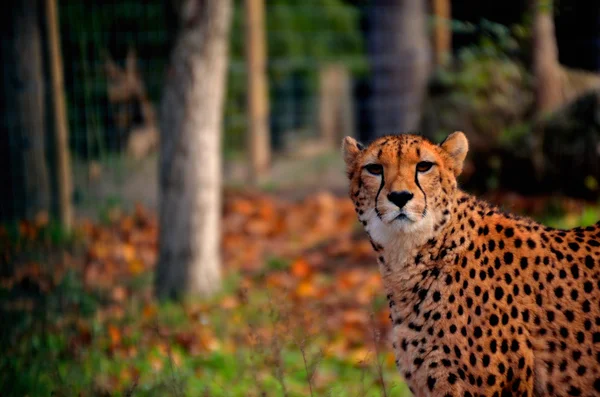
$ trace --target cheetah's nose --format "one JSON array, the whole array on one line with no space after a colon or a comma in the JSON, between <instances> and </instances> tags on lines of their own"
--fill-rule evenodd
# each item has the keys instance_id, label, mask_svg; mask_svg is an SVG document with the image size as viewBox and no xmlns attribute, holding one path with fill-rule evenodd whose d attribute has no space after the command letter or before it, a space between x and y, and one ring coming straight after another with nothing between
<instances>
[{"instance_id":1,"label":"cheetah's nose","mask_svg":"<svg viewBox=\"0 0 600 397\"><path fill-rule=\"evenodd\" d=\"M395 204L396 205L400 208L403 208L408 201L413 198L413 194L407 191L402 191L398 192L392 192L387 195L388 200Z\"/></svg>"}]
</instances>

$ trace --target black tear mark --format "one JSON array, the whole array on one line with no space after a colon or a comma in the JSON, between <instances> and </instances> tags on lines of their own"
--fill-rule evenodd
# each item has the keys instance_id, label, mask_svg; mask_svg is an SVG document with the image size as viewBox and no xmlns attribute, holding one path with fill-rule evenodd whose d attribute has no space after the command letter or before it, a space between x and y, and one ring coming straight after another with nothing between
<instances>
[{"instance_id":1,"label":"black tear mark","mask_svg":"<svg viewBox=\"0 0 600 397\"><path fill-rule=\"evenodd\" d=\"M382 169L381 177L381 181L380 186L377 193L375 200L375 211L378 217L382 220L382 218L377 206L378 206L378 198L381 191L384 185L385 181L384 174L384 170Z\"/></svg>"},{"instance_id":2,"label":"black tear mark","mask_svg":"<svg viewBox=\"0 0 600 397\"><path fill-rule=\"evenodd\" d=\"M427 211L427 197L418 180L418 172L415 171L415 182L419 189L420 189L424 196L425 205L424 209L422 213L422 217L425 217L425 215Z\"/></svg>"}]
</instances>

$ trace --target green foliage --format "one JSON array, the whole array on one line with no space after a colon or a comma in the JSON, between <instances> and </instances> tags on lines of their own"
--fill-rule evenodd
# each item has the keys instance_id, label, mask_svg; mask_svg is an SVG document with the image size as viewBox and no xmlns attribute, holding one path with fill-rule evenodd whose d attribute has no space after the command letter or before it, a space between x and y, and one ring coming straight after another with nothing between
<instances>
[{"instance_id":1,"label":"green foliage","mask_svg":"<svg viewBox=\"0 0 600 397\"><path fill-rule=\"evenodd\" d=\"M363 43L359 25L359 12L357 8L340 0L299 1L289 0L274 0L266 2L266 25L269 90L272 129L275 143L279 142L281 134L288 130L305 128L311 124L315 109L319 67L328 62L344 63L354 73L365 72L366 60L363 53ZM243 1L235 0L235 9L231 35L230 59L231 63L228 78L228 89L225 118L226 128L225 144L240 149L245 146L244 134L247 128L245 120L245 106L247 92L245 62L245 30Z\"/></svg>"},{"instance_id":2,"label":"green foliage","mask_svg":"<svg viewBox=\"0 0 600 397\"><path fill-rule=\"evenodd\" d=\"M437 70L433 78L435 83L443 87L444 94L433 99L433 107L436 111L437 131L467 128L479 137L484 137L491 143L497 142L514 144L520 140L528 130L528 125L525 121L526 115L532 104L531 77L524 66L514 55L519 46L517 36L522 35L522 27L510 28L483 19L479 26L481 33L480 40L476 45L464 48L459 53L452 68ZM476 29L475 25L454 22L454 28L459 31L472 32Z\"/></svg>"},{"instance_id":3,"label":"green foliage","mask_svg":"<svg viewBox=\"0 0 600 397\"><path fill-rule=\"evenodd\" d=\"M43 298L39 296L35 297L37 304L32 311L12 308L10 303L26 298L17 294L23 295L23 291L11 291L0 288L0 299L4 304L1 313L7 325L0 333L0 348L3 353L0 357L0 385L3 385L3 395L10 396L47 396L54 392L58 395L72 395L78 391L82 380L79 366L72 366L68 363L70 359L68 352L69 341L77 332L75 318L90 319L98 308L98 297L84 290L80 277L72 271L68 271L54 290ZM53 331L62 323L62 332ZM64 391L67 382L70 386ZM73 372L79 375L72 377Z\"/></svg>"}]
</instances>

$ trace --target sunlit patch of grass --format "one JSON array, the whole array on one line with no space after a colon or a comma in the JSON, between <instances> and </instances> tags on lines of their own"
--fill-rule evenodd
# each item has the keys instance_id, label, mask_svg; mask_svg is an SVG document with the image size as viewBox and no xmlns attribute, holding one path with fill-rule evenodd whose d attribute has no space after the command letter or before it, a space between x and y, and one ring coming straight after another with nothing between
<instances>
[{"instance_id":1,"label":"sunlit patch of grass","mask_svg":"<svg viewBox=\"0 0 600 397\"><path fill-rule=\"evenodd\" d=\"M600 204L593 205L589 204L583 207L580 211L574 212L553 212L538 218L542 223L551 227L563 229L569 229L577 227L586 227L594 224L600 221Z\"/></svg>"}]
</instances>

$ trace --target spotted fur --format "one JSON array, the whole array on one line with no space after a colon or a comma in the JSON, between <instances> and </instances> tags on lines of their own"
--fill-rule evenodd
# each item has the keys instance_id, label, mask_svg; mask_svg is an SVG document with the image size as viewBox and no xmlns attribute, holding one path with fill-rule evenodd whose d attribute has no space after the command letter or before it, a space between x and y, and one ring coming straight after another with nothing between
<instances>
[{"instance_id":1,"label":"spotted fur","mask_svg":"<svg viewBox=\"0 0 600 397\"><path fill-rule=\"evenodd\" d=\"M350 137L344 139L343 149L350 185L349 194L377 255L391 313L393 346L399 371L416 396L600 396L600 222L591 227L563 230L547 227L527 218L509 214L459 189L457 183L468 149L468 143L463 133L455 132L439 145L419 136L408 134L380 137L365 148ZM393 204L391 192L413 195L406 203Z\"/></svg>"}]
</instances>

